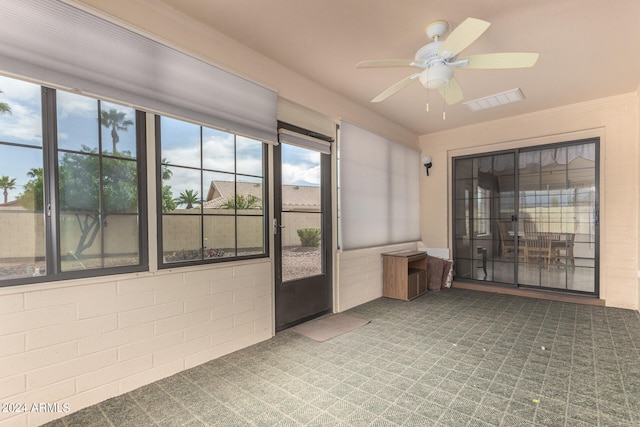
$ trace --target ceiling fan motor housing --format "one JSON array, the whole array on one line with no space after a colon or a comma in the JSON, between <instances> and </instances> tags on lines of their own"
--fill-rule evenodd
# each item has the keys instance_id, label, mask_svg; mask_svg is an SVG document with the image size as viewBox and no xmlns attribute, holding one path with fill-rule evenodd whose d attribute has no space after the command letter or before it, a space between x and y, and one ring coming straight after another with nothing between
<instances>
[{"instance_id":1,"label":"ceiling fan motor housing","mask_svg":"<svg viewBox=\"0 0 640 427\"><path fill-rule=\"evenodd\" d=\"M442 58L438 54L438 52L441 47L443 43L442 41L437 41L428 44L422 47L416 52L415 56L415 60L423 63L428 66L430 62L435 61L442 61Z\"/></svg>"},{"instance_id":2,"label":"ceiling fan motor housing","mask_svg":"<svg viewBox=\"0 0 640 427\"><path fill-rule=\"evenodd\" d=\"M421 84L428 89L436 89L441 88L447 85L453 76L453 69L448 66L445 60L438 53L443 43L442 41L435 41L424 46L417 51L415 57L416 61L424 65L424 69L419 77Z\"/></svg>"},{"instance_id":3,"label":"ceiling fan motor housing","mask_svg":"<svg viewBox=\"0 0 640 427\"><path fill-rule=\"evenodd\" d=\"M430 67L421 72L419 79L421 83L425 88L430 89L438 89L448 85L450 81L453 76L453 69L446 65L443 64Z\"/></svg>"}]
</instances>

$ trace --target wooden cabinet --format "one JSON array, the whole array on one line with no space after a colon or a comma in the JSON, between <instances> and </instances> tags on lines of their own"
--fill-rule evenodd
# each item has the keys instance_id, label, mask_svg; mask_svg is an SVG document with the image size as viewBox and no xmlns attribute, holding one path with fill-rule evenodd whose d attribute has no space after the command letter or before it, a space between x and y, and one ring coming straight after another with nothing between
<instances>
[{"instance_id":1,"label":"wooden cabinet","mask_svg":"<svg viewBox=\"0 0 640 427\"><path fill-rule=\"evenodd\" d=\"M383 296L393 298L405 300L411 300L423 294L427 291L427 252L411 250L403 250L381 254L383 257Z\"/></svg>"}]
</instances>

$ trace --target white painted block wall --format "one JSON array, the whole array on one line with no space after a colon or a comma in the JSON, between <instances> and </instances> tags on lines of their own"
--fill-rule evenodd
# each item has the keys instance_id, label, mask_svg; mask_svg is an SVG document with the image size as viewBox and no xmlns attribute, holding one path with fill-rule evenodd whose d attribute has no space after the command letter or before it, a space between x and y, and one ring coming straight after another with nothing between
<instances>
[{"instance_id":1,"label":"white painted block wall","mask_svg":"<svg viewBox=\"0 0 640 427\"><path fill-rule=\"evenodd\" d=\"M336 307L338 313L375 299L381 297L383 293L382 272L382 253L407 249L417 249L417 243L404 244L372 248L345 251L337 253L338 295Z\"/></svg>"},{"instance_id":2,"label":"white painted block wall","mask_svg":"<svg viewBox=\"0 0 640 427\"><path fill-rule=\"evenodd\" d=\"M183 268L178 272L165 271L113 278L23 286L0 289L0 402L7 403L67 403L72 412L213 359L270 338L273 330L271 277L271 262L267 260L196 269ZM0 426L35 426L59 417L65 413L0 413Z\"/></svg>"}]
</instances>

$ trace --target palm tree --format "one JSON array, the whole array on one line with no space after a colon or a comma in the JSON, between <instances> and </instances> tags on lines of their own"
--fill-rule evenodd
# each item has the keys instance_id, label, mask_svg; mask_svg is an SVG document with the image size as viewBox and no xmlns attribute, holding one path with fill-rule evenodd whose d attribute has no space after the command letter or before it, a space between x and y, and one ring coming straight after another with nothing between
<instances>
[{"instance_id":1,"label":"palm tree","mask_svg":"<svg viewBox=\"0 0 640 427\"><path fill-rule=\"evenodd\" d=\"M228 209L236 209L240 210L251 209L260 209L261 205L259 198L253 195L248 194L246 195L238 194L235 196L235 200L227 200L223 205L222 203L221 208Z\"/></svg>"},{"instance_id":2,"label":"palm tree","mask_svg":"<svg viewBox=\"0 0 640 427\"><path fill-rule=\"evenodd\" d=\"M16 179L10 179L9 176L2 176L0 179L0 188L4 189L3 190L4 200L5 205L8 201L8 190L10 190L15 189Z\"/></svg>"},{"instance_id":3,"label":"palm tree","mask_svg":"<svg viewBox=\"0 0 640 427\"><path fill-rule=\"evenodd\" d=\"M169 166L169 162L164 156L161 160L161 164L162 172L161 170L162 186L162 212L170 212L176 209L176 203L174 199L173 199L171 187L170 185L165 184L165 181L169 181L173 176L173 172Z\"/></svg>"},{"instance_id":4,"label":"palm tree","mask_svg":"<svg viewBox=\"0 0 640 427\"><path fill-rule=\"evenodd\" d=\"M32 168L27 172L27 176L31 179L24 185L24 191L17 198L18 202L26 209L42 211L44 205L43 194L43 168Z\"/></svg>"},{"instance_id":5,"label":"palm tree","mask_svg":"<svg viewBox=\"0 0 640 427\"><path fill-rule=\"evenodd\" d=\"M171 179L173 175L173 171L169 168L170 163L164 156L161 160L162 167L162 171L161 176L163 181L166 181Z\"/></svg>"},{"instance_id":6,"label":"palm tree","mask_svg":"<svg viewBox=\"0 0 640 427\"><path fill-rule=\"evenodd\" d=\"M0 103L0 114L4 113L8 113L11 114L11 108L7 103L1 102ZM4 92L0 90L0 94L2 94Z\"/></svg>"},{"instance_id":7,"label":"palm tree","mask_svg":"<svg viewBox=\"0 0 640 427\"><path fill-rule=\"evenodd\" d=\"M125 120L125 113L118 111L115 109L110 109L109 111L101 110L101 114L100 121L102 125L107 128L111 128L111 134L113 146L113 155L117 154L116 153L116 145L119 141L119 136L118 131L127 131L129 126L133 125L135 123L131 120Z\"/></svg>"},{"instance_id":8,"label":"palm tree","mask_svg":"<svg viewBox=\"0 0 640 427\"><path fill-rule=\"evenodd\" d=\"M192 209L194 204L200 203L198 192L193 190L186 190L181 192L179 196L175 201L178 205L186 205L186 209Z\"/></svg>"}]
</instances>

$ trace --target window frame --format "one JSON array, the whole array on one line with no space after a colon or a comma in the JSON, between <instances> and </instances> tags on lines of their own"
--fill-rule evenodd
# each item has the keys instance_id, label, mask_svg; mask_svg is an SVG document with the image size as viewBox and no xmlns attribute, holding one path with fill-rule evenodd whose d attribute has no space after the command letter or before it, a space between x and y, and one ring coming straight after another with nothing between
<instances>
[{"instance_id":1,"label":"window frame","mask_svg":"<svg viewBox=\"0 0 640 427\"><path fill-rule=\"evenodd\" d=\"M155 115L154 120L155 131L156 177L157 246L157 265L159 270L190 266L216 264L255 259L262 259L270 257L270 248L268 220L269 216L269 192L268 153L267 144L259 139L237 133L227 129L222 129L183 119L177 119L169 116ZM204 249L204 218L213 216L234 217L235 233L234 238L236 255L207 258L203 256L199 259L178 261L168 263L164 261L163 222L164 214L162 210L163 201L162 197L163 187L162 141L161 122L163 117L182 121L199 127L200 143L200 167L176 165L178 167L194 170L200 172L200 190L204 192L203 174L209 172L230 174L234 176L236 186L238 177L259 177L244 173L238 173L236 169L237 155L237 144L234 140L234 172L227 171L223 172L205 168L203 164L203 158L204 154L202 146L203 128L224 132L236 137L247 137L261 143L262 153L262 178L263 191L261 215L248 215L238 214L236 209L230 214L223 215L207 214L201 209L199 213L183 214L192 217L200 217L200 235L201 249ZM251 217L255 218L262 217L262 228L263 252L258 254L238 255L238 218ZM180 214L167 214L171 215L182 215Z\"/></svg>"},{"instance_id":2,"label":"window frame","mask_svg":"<svg viewBox=\"0 0 640 427\"><path fill-rule=\"evenodd\" d=\"M60 220L61 216L59 196L59 155L70 150L58 150L58 127L57 94L60 89L42 84L32 83L40 87L41 97L42 143L43 191L44 253L46 270L44 274L37 276L30 276L7 279L0 278L0 287L40 283L83 278L107 276L118 274L148 271L149 267L147 211L146 113L135 108L136 171L138 234L138 263L134 265L126 265L110 267L91 268L82 270L62 271L61 234ZM102 152L96 154L101 160L105 158L117 159L118 157ZM113 102L83 94L81 96L100 102ZM100 202L99 215L104 217L104 208ZM4 140L3 145L21 146ZM9 77L16 80L26 81L15 77Z\"/></svg>"}]
</instances>

